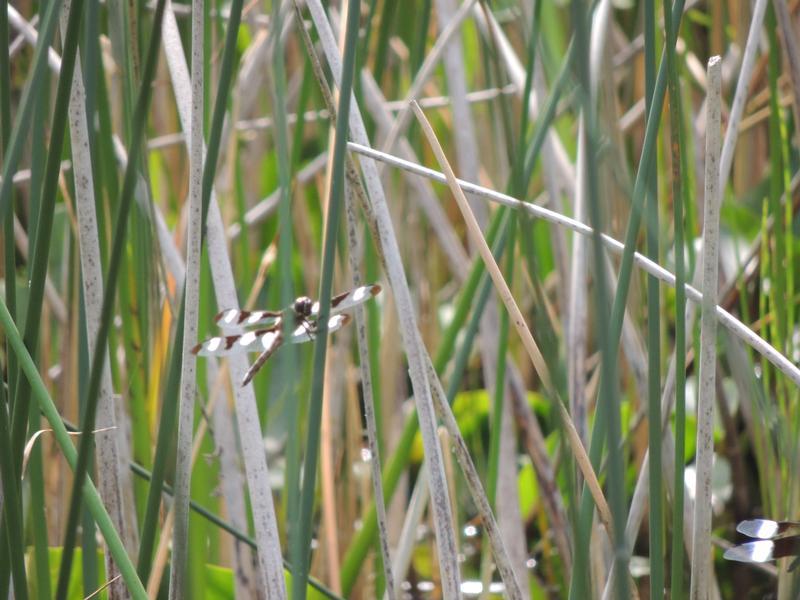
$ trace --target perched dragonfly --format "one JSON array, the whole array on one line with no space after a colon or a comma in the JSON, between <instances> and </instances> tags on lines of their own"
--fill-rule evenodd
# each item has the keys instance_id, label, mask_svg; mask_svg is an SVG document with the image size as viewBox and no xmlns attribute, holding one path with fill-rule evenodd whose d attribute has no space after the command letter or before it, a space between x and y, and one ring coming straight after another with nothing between
<instances>
[{"instance_id":1,"label":"perched dragonfly","mask_svg":"<svg viewBox=\"0 0 800 600\"><path fill-rule=\"evenodd\" d=\"M241 332L245 327L254 329L232 335L213 337L195 346L191 351L196 355L220 357L243 353L260 352L259 356L248 370L242 382L243 386L250 382L255 374L265 362L284 342L293 343L302 343L314 339L317 328L317 320L319 313L319 304L304 296L296 299L290 307L281 311L250 311L234 309L223 310L215 317L215 321L223 329L237 328ZM338 330L349 322L350 316L342 312L365 302L380 293L381 288L377 283L358 287L350 291L334 296L331 300L331 310L327 328L331 332ZM284 319L292 319L294 328L287 338L284 333Z\"/></svg>"},{"instance_id":2,"label":"perched dragonfly","mask_svg":"<svg viewBox=\"0 0 800 600\"><path fill-rule=\"evenodd\" d=\"M729 548L724 554L725 559L742 562L757 563L762 563L789 556L799 556L790 566L790 570L794 569L800 562L800 522L794 521L777 521L761 518L741 521L737 526L737 531L755 540L743 543Z\"/></svg>"}]
</instances>

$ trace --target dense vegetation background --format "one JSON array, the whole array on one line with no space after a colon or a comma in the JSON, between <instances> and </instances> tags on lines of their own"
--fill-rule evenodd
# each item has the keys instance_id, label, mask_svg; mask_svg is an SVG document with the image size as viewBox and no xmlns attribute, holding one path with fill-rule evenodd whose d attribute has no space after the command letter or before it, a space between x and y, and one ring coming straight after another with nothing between
<instances>
[{"instance_id":1,"label":"dense vegetation background","mask_svg":"<svg viewBox=\"0 0 800 600\"><path fill-rule=\"evenodd\" d=\"M419 597L616 598L798 597L798 583L788 561L753 565L722 560L740 519L795 519L798 511L800 340L796 302L797 119L800 114L800 59L796 2L570 1L374 0L322 3L20 1L0 6L0 111L3 374L0 390L0 598L168 597L185 598ZM230 307L281 309L303 294L321 299L319 326L309 325L315 343L283 345L245 387L239 383L256 355L198 359L187 349L219 331L213 315ZM349 311L353 324L327 335L328 298L364 282L380 284L382 293Z\"/></svg>"}]
</instances>

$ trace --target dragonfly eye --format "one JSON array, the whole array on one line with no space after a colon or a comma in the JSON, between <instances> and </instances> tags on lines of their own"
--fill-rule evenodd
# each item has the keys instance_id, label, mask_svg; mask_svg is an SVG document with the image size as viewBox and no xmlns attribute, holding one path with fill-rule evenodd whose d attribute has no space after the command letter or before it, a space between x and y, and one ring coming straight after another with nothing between
<instances>
[{"instance_id":1,"label":"dragonfly eye","mask_svg":"<svg viewBox=\"0 0 800 600\"><path fill-rule=\"evenodd\" d=\"M311 315L312 303L311 299L305 296L296 299L294 306L294 310L296 314L302 317L307 317Z\"/></svg>"}]
</instances>

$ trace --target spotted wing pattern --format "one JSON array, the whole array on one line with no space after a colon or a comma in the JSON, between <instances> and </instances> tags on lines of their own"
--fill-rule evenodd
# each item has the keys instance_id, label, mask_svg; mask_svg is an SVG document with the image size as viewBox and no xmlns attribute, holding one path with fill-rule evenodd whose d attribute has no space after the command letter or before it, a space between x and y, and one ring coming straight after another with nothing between
<instances>
[{"instance_id":1,"label":"spotted wing pattern","mask_svg":"<svg viewBox=\"0 0 800 600\"><path fill-rule=\"evenodd\" d=\"M252 331L237 335L213 337L200 344L196 345L191 351L195 354L201 356L215 356L220 357L253 352L260 352L259 356L247 371L241 385L246 385L274 352L285 342L282 329L279 325L268 328ZM313 339L316 328L314 323L305 322L297 326L288 339L289 343L303 343ZM339 314L331 317L328 322L328 332L334 332L348 323L350 319L349 315Z\"/></svg>"},{"instance_id":2,"label":"spotted wing pattern","mask_svg":"<svg viewBox=\"0 0 800 600\"><path fill-rule=\"evenodd\" d=\"M219 357L252 352L261 352L272 347L281 335L281 327L271 327L247 332L239 335L220 336L211 338L191 349L193 353L200 356L214 356Z\"/></svg>"},{"instance_id":3,"label":"spotted wing pattern","mask_svg":"<svg viewBox=\"0 0 800 600\"><path fill-rule=\"evenodd\" d=\"M270 311L266 310L252 311L233 309L226 309L216 315L215 320L221 328L235 328L259 326L264 327L271 327L279 324L283 315L282 311ZM335 315L358 305L379 294L381 290L381 286L377 284L371 284L358 287L350 291L331 297L331 315ZM319 312L319 303L315 301L311 307L310 317L316 317Z\"/></svg>"},{"instance_id":4,"label":"spotted wing pattern","mask_svg":"<svg viewBox=\"0 0 800 600\"><path fill-rule=\"evenodd\" d=\"M365 302L371 298L377 296L381 290L381 286L376 284L371 284L358 287L350 291L334 296L331 300L331 314L335 315ZM311 309L311 315L316 316L319 312L319 302L314 302Z\"/></svg>"},{"instance_id":5,"label":"spotted wing pattern","mask_svg":"<svg viewBox=\"0 0 800 600\"><path fill-rule=\"evenodd\" d=\"M234 309L228 309L222 311L216 315L215 320L220 327L244 327L260 325L265 326L270 326L277 325L280 321L283 314L279 311L269 311L265 310L253 311Z\"/></svg>"},{"instance_id":6,"label":"spotted wing pattern","mask_svg":"<svg viewBox=\"0 0 800 600\"><path fill-rule=\"evenodd\" d=\"M777 521L759 518L740 522L737 526L737 531L756 540L736 545L726 550L723 557L728 560L752 563L762 563L789 556L800 555L800 535L787 535L788 533L800 531L800 522L790 521ZM797 566L796 560L790 568L791 570Z\"/></svg>"},{"instance_id":7,"label":"spotted wing pattern","mask_svg":"<svg viewBox=\"0 0 800 600\"><path fill-rule=\"evenodd\" d=\"M246 373L242 385L246 385L274 352L284 343L303 343L313 339L317 329L317 318L319 314L319 303L302 296L296 300L294 306L284 311L248 311L236 309L223 310L214 318L221 328L235 331L250 327L261 326L260 328L235 334L213 337L195 346L191 351L196 355L221 357L245 353L258 352L259 356ZM363 303L379 294L382 288L375 283L358 287L348 292L334 296L331 300L331 315L328 322L328 330L332 332L338 330L349 322L351 316L341 313ZM294 312L295 329L286 338L283 329L286 312L290 315Z\"/></svg>"}]
</instances>

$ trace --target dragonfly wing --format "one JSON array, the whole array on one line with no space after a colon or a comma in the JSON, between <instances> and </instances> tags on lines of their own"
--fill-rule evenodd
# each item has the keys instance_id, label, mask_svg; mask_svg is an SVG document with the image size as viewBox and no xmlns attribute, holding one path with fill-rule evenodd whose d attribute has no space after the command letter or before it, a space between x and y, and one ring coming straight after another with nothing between
<instances>
[{"instance_id":1,"label":"dragonfly wing","mask_svg":"<svg viewBox=\"0 0 800 600\"><path fill-rule=\"evenodd\" d=\"M230 308L219 313L216 318L221 327L247 327L267 322L273 323L270 327L234 335L213 337L192 348L193 353L202 356L213 356L220 357L243 353L260 352L258 357L245 374L242 385L248 384L266 361L285 341L282 330L283 313L272 311L244 311ZM337 313L364 302L379 293L381 289L379 285L367 285L337 296L332 299L332 309L333 313L328 322L328 330L333 333L349 322L349 315ZM313 339L316 331L316 324L313 318L309 321L304 318L287 339L292 343L303 343ZM311 316L318 312L319 307L318 303L314 303L311 309ZM309 315L307 307L303 314Z\"/></svg>"},{"instance_id":2,"label":"dragonfly wing","mask_svg":"<svg viewBox=\"0 0 800 600\"><path fill-rule=\"evenodd\" d=\"M773 558L777 559L792 556L796 556L800 555L800 535L793 535L773 540ZM795 568L797 564L789 568Z\"/></svg>"},{"instance_id":3,"label":"dragonfly wing","mask_svg":"<svg viewBox=\"0 0 800 600\"><path fill-rule=\"evenodd\" d=\"M773 560L774 544L773 540L757 540L759 541L747 542L727 549L723 555L725 559L739 562L758 563L768 562Z\"/></svg>"},{"instance_id":4,"label":"dragonfly wing","mask_svg":"<svg viewBox=\"0 0 800 600\"><path fill-rule=\"evenodd\" d=\"M776 521L768 519L756 518L757 519L743 520L737 526L737 531L752 538L763 539L770 539L774 537L783 535L790 531L800 529L800 522L792 521Z\"/></svg>"},{"instance_id":5,"label":"dragonfly wing","mask_svg":"<svg viewBox=\"0 0 800 600\"><path fill-rule=\"evenodd\" d=\"M760 540L744 543L728 549L724 554L725 559L742 562L761 563L790 556L797 556L800 552L800 535L795 535L769 540Z\"/></svg>"},{"instance_id":6,"label":"dragonfly wing","mask_svg":"<svg viewBox=\"0 0 800 600\"><path fill-rule=\"evenodd\" d=\"M371 284L358 287L348 292L332 297L331 302L331 314L337 314L363 303L379 294L382 288L377 284ZM319 302L314 302L311 311L312 316L319 314Z\"/></svg>"},{"instance_id":7,"label":"dragonfly wing","mask_svg":"<svg viewBox=\"0 0 800 600\"><path fill-rule=\"evenodd\" d=\"M290 339L291 343L302 343L310 341L315 338L316 328L313 323L304 322L297 327L292 334ZM345 314L339 314L331 317L328 322L328 329L329 333L338 330L350 321L350 316Z\"/></svg>"},{"instance_id":8,"label":"dragonfly wing","mask_svg":"<svg viewBox=\"0 0 800 600\"><path fill-rule=\"evenodd\" d=\"M274 326L280 324L282 313L278 311L269 311L265 310L255 311L251 311L235 309L228 309L222 311L216 315L215 320L219 326L224 328L239 327L248 327L260 325L267 325Z\"/></svg>"},{"instance_id":9,"label":"dragonfly wing","mask_svg":"<svg viewBox=\"0 0 800 600\"><path fill-rule=\"evenodd\" d=\"M261 351L273 345L276 337L281 337L280 326L243 333L239 335L221 336L211 338L191 349L193 353L200 356L211 356L220 357L251 352Z\"/></svg>"}]
</instances>

